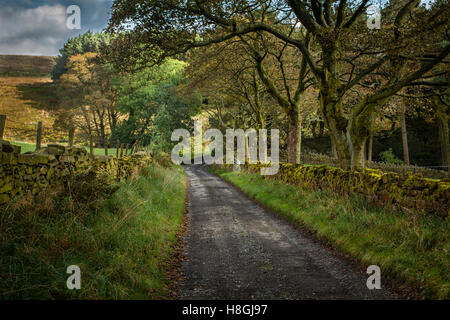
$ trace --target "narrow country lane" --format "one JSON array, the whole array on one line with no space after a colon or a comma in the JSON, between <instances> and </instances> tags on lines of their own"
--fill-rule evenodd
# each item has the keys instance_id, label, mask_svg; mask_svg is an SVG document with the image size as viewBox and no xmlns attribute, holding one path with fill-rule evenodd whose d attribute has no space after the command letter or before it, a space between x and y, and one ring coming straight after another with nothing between
<instances>
[{"instance_id":1,"label":"narrow country lane","mask_svg":"<svg viewBox=\"0 0 450 320\"><path fill-rule=\"evenodd\" d=\"M329 250L314 242L287 223L248 199L237 190L206 170L201 166L185 166L190 181L189 200L190 229L186 238L187 245L186 252L187 260L183 263L182 270L185 279L180 286L180 299L390 299L394 297L386 290L369 290L366 286L366 276L357 271L345 261L333 255Z\"/></svg>"}]
</instances>

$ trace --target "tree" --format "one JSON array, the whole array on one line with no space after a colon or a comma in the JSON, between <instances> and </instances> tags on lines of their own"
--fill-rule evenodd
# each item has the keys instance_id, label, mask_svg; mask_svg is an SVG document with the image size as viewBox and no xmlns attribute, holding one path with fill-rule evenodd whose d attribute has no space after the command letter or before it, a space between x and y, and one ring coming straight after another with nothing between
<instances>
[{"instance_id":1,"label":"tree","mask_svg":"<svg viewBox=\"0 0 450 320\"><path fill-rule=\"evenodd\" d=\"M446 91L440 91L438 95L436 95L431 98L432 104L435 109L436 115L436 119L438 124L439 130L439 136L441 144L441 151L442 165L444 170L450 171L450 153L449 132L449 128L448 124L450 111L449 110L450 102L449 97L450 91L447 87Z\"/></svg>"},{"instance_id":2,"label":"tree","mask_svg":"<svg viewBox=\"0 0 450 320\"><path fill-rule=\"evenodd\" d=\"M58 80L62 75L68 71L67 65L71 57L82 54L87 53L99 53L102 47L109 44L111 39L111 35L107 33L93 33L89 31L76 37L68 40L60 51L60 53L56 59L56 63L52 71L52 80Z\"/></svg>"},{"instance_id":3,"label":"tree","mask_svg":"<svg viewBox=\"0 0 450 320\"><path fill-rule=\"evenodd\" d=\"M388 12L394 19L380 31L368 31L364 11L374 1L360 0L351 3L346 0L332 1L312 0L308 1L288 0L284 2L264 0L256 2L239 1L195 0L182 1L164 0L145 0L137 1L115 0L109 30L115 32L128 31L125 37L133 40L134 45L118 46L122 57L141 56L143 51L157 47L163 53L146 60L153 62L188 51L193 48L206 46L253 33L266 32L295 47L298 51L299 60L304 57L319 87L319 99L321 114L336 148L341 167L345 168L362 169L365 164L365 148L372 116L390 97L417 80L429 77L434 67L444 60L450 52L450 44L441 42L446 36L446 25L449 8L448 4L439 2L430 10L419 8L420 0L408 0ZM315 48L321 54L318 61L302 36L287 33L285 26L300 24L314 38ZM365 85L368 80L373 86L373 92L363 97L353 105L343 105L345 97L354 87ZM345 64L351 66L351 73L346 72ZM276 21L271 20L273 16L277 17ZM417 41L423 45L417 46Z\"/></svg>"},{"instance_id":4,"label":"tree","mask_svg":"<svg viewBox=\"0 0 450 320\"><path fill-rule=\"evenodd\" d=\"M269 93L278 103L288 119L288 162L293 163L301 163L301 157L302 123L307 114L314 110L307 102L306 91L313 83L312 79L308 77L309 69L304 55L299 64L296 59L295 48L288 43L279 40L275 37L258 32L253 38L252 35L243 35L239 37L246 46L249 51L249 55L253 60L259 77ZM290 34L299 32L295 26L289 26ZM304 36L306 45L309 47L310 37L308 33Z\"/></svg>"},{"instance_id":5,"label":"tree","mask_svg":"<svg viewBox=\"0 0 450 320\"><path fill-rule=\"evenodd\" d=\"M100 138L100 142L104 147L108 144L110 132L117 126L118 118L117 105L118 101L119 87L121 80L110 65L102 63L97 57L97 53L88 53L81 55L76 55L70 58L67 64L67 70L60 78L57 83L57 90L64 111L61 115L68 127L72 127L77 126L90 136L94 134Z\"/></svg>"},{"instance_id":6,"label":"tree","mask_svg":"<svg viewBox=\"0 0 450 320\"><path fill-rule=\"evenodd\" d=\"M166 151L168 151L171 144L170 140L171 134L176 128L192 129L191 117L197 113L199 103L196 101L185 101L177 96L175 89L183 80L183 71L186 66L184 62L172 59L168 59L164 64L145 69L133 75L130 74L121 86L118 109L125 119L117 128L113 133L113 140L118 139L123 142L131 143L132 144L137 142L144 145L154 144Z\"/></svg>"},{"instance_id":7,"label":"tree","mask_svg":"<svg viewBox=\"0 0 450 320\"><path fill-rule=\"evenodd\" d=\"M276 102L268 92L258 75L254 60L247 54L245 45L239 41L232 41L190 52L187 58L189 65L185 71L189 81L182 89L183 94L188 95L192 92L198 92L204 99L204 110L214 119L210 118L216 127L224 131L228 126L249 129L247 128L266 129L269 125L268 121L271 113L276 113L280 112Z\"/></svg>"}]
</instances>

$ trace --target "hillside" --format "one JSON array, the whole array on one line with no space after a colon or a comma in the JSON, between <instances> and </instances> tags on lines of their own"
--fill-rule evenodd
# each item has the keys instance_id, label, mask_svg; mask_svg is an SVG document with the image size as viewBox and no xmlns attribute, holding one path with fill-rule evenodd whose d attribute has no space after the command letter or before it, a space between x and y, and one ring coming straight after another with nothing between
<instances>
[{"instance_id":1,"label":"hillside","mask_svg":"<svg viewBox=\"0 0 450 320\"><path fill-rule=\"evenodd\" d=\"M49 77L55 63L54 58L45 56L29 56L7 55L0 55L0 76L17 77Z\"/></svg>"},{"instance_id":2,"label":"hillside","mask_svg":"<svg viewBox=\"0 0 450 320\"><path fill-rule=\"evenodd\" d=\"M0 57L0 114L6 114L7 120L5 134L5 139L13 141L27 141L34 142L35 126L37 121L42 121L44 126L44 140L50 139L53 140L57 138L57 133L52 131L52 126L55 118L54 114L57 107L57 101L55 91L55 87L50 77L50 73L54 64L54 59L50 57L22 56L4 55Z\"/></svg>"}]
</instances>

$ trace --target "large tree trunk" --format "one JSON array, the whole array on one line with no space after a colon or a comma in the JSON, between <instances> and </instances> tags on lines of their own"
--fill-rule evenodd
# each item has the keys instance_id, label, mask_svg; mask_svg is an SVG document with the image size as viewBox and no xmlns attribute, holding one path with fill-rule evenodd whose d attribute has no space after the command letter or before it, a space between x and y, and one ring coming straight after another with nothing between
<instances>
[{"instance_id":1,"label":"large tree trunk","mask_svg":"<svg viewBox=\"0 0 450 320\"><path fill-rule=\"evenodd\" d=\"M437 120L439 128L439 132L441 148L442 164L444 170L450 171L449 164L449 155L450 153L449 134L448 119L443 119L438 117Z\"/></svg>"},{"instance_id":2,"label":"large tree trunk","mask_svg":"<svg viewBox=\"0 0 450 320\"><path fill-rule=\"evenodd\" d=\"M449 117L447 112L448 108L439 101L439 98L435 97L433 101L436 111L436 119L438 124L439 130L439 138L441 146L441 151L442 165L444 170L448 170L450 173L450 168L448 167L450 162L449 156L450 154L449 131L448 121Z\"/></svg>"},{"instance_id":3,"label":"large tree trunk","mask_svg":"<svg viewBox=\"0 0 450 320\"><path fill-rule=\"evenodd\" d=\"M333 42L324 47L323 54L324 73L320 83L320 93L319 97L320 101L320 107L323 119L336 147L340 168L345 169L362 170L365 166L365 148L368 135L369 137L370 115L371 108L362 108L367 102L366 100L361 102L356 108L352 108L352 112L348 119L344 116L342 102L342 95L340 94L341 82L336 71L339 51L335 42Z\"/></svg>"},{"instance_id":4,"label":"large tree trunk","mask_svg":"<svg viewBox=\"0 0 450 320\"><path fill-rule=\"evenodd\" d=\"M345 133L337 128L335 119L330 118L328 121L330 125L329 129L333 145L335 146L335 151L339 162L339 166L343 169L351 169L351 153L349 143Z\"/></svg>"},{"instance_id":5,"label":"large tree trunk","mask_svg":"<svg viewBox=\"0 0 450 320\"><path fill-rule=\"evenodd\" d=\"M372 162L373 156L373 134L371 133L369 137L368 152L368 156L367 158L368 162Z\"/></svg>"},{"instance_id":6,"label":"large tree trunk","mask_svg":"<svg viewBox=\"0 0 450 320\"><path fill-rule=\"evenodd\" d=\"M351 156L351 169L356 170L362 170L365 168L366 160L366 143L368 138L370 134L371 112L370 110L366 109L366 111L360 112L354 112L350 115L350 119L348 123L347 132L347 139L349 140L349 144ZM363 101L361 105L365 104Z\"/></svg>"},{"instance_id":7,"label":"large tree trunk","mask_svg":"<svg viewBox=\"0 0 450 320\"><path fill-rule=\"evenodd\" d=\"M342 115L342 106L339 98L337 92L338 81L334 82L327 81L323 83L319 97L320 101L320 109L322 117L332 140L332 145L334 145L336 150L336 154L339 161L339 164L342 169L351 169L351 154L346 133L348 121Z\"/></svg>"},{"instance_id":8,"label":"large tree trunk","mask_svg":"<svg viewBox=\"0 0 450 320\"><path fill-rule=\"evenodd\" d=\"M336 146L334 142L334 141L330 135L331 145L331 147L332 157L336 159L337 158L338 158Z\"/></svg>"},{"instance_id":9,"label":"large tree trunk","mask_svg":"<svg viewBox=\"0 0 450 320\"><path fill-rule=\"evenodd\" d=\"M351 169L354 170L362 170L365 168L366 154L365 152L366 148L366 142L367 138L363 137L358 137L363 139L362 140L358 139L358 141L351 144L350 153L351 151Z\"/></svg>"},{"instance_id":10,"label":"large tree trunk","mask_svg":"<svg viewBox=\"0 0 450 320\"><path fill-rule=\"evenodd\" d=\"M335 114L328 113L326 122L333 142L336 147L336 151L341 169L364 170L366 159L366 142L369 135L367 118L367 114L359 114L356 118L352 117L348 120ZM336 106L332 107L327 107L329 111L330 108L336 110Z\"/></svg>"},{"instance_id":11,"label":"large tree trunk","mask_svg":"<svg viewBox=\"0 0 450 320\"><path fill-rule=\"evenodd\" d=\"M406 120L405 111L403 109L400 115L401 128L402 136L402 143L403 147L404 159L405 165L410 165L409 150L407 134Z\"/></svg>"},{"instance_id":12,"label":"large tree trunk","mask_svg":"<svg viewBox=\"0 0 450 320\"><path fill-rule=\"evenodd\" d=\"M300 113L297 109L288 114L289 127L288 144L288 163L299 164L301 163L301 144L302 118Z\"/></svg>"}]
</instances>

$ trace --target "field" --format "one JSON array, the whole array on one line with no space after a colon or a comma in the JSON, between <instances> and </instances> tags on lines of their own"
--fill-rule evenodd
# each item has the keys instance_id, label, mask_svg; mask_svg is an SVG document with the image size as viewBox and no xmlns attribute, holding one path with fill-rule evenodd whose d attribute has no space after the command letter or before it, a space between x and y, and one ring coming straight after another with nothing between
<instances>
[{"instance_id":1,"label":"field","mask_svg":"<svg viewBox=\"0 0 450 320\"><path fill-rule=\"evenodd\" d=\"M20 141L31 142L35 140L36 123L42 120L44 129L43 136L44 142L49 142L58 141L62 134L52 129L55 118L55 113L57 106L55 87L50 77L50 73L54 64L53 58L47 57L12 56L0 56L0 113L7 116L6 128L5 132L4 139L12 141Z\"/></svg>"}]
</instances>

